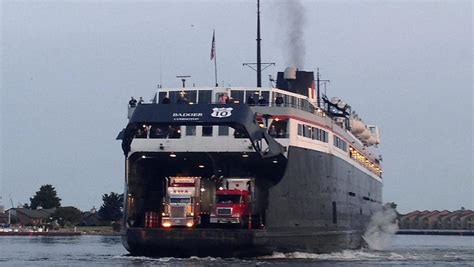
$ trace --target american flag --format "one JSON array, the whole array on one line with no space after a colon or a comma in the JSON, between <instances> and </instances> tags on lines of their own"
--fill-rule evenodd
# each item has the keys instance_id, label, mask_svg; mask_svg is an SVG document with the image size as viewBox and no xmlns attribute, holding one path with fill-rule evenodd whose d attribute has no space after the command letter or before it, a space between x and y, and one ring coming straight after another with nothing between
<instances>
[{"instance_id":1,"label":"american flag","mask_svg":"<svg viewBox=\"0 0 474 267\"><path fill-rule=\"evenodd\" d=\"M212 44L211 45L210 60L213 60L215 56L216 51L215 50L215 29L213 32Z\"/></svg>"}]
</instances>

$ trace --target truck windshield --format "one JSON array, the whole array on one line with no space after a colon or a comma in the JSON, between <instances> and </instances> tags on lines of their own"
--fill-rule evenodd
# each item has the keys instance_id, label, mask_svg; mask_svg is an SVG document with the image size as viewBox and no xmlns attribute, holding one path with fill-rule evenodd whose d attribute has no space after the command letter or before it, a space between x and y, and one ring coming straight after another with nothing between
<instances>
[{"instance_id":1,"label":"truck windshield","mask_svg":"<svg viewBox=\"0 0 474 267\"><path fill-rule=\"evenodd\" d=\"M191 199L189 198L170 198L170 203L190 203L191 201Z\"/></svg>"},{"instance_id":2,"label":"truck windshield","mask_svg":"<svg viewBox=\"0 0 474 267\"><path fill-rule=\"evenodd\" d=\"M241 196L237 195L217 195L217 203L226 204L237 204L241 202Z\"/></svg>"}]
</instances>

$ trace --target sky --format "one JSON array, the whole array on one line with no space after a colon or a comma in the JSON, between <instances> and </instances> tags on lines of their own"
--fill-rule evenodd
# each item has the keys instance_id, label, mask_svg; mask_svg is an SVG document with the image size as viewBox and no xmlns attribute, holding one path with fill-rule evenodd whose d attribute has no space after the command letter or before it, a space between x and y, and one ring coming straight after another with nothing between
<instances>
[{"instance_id":1,"label":"sky","mask_svg":"<svg viewBox=\"0 0 474 267\"><path fill-rule=\"evenodd\" d=\"M64 206L74 206L84 210L101 206L103 193L124 192L124 160L120 142L114 139L126 125L127 104L130 96L152 98L159 83L164 87L180 87L177 75L191 75L187 82L198 86L212 86L214 82L214 66L210 58L212 31L216 31L218 82L226 86L256 86L256 76L253 70L243 67L242 63L256 61L256 3L252 0L216 1L3 1L0 7L0 89L0 195L5 206L27 203L42 184L53 184ZM268 86L268 75L274 76L289 64L297 64L301 70L314 70L319 67L323 78L331 80L326 94L338 97L349 103L366 122L379 125L382 142L377 151L383 155L384 174L383 202L397 202L399 211L474 208L473 115L473 3L469 1L302 1L291 6L282 1L261 0L262 40L262 61L277 63L263 72L263 86Z\"/></svg>"}]
</instances>

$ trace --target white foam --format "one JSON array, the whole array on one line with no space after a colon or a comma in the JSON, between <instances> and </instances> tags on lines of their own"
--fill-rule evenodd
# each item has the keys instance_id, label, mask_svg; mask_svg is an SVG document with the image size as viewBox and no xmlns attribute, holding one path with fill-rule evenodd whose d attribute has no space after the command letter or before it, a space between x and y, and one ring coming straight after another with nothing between
<instances>
[{"instance_id":1,"label":"white foam","mask_svg":"<svg viewBox=\"0 0 474 267\"><path fill-rule=\"evenodd\" d=\"M365 233L364 232L363 238L366 242L371 250L386 250L391 248L392 241L393 237L398 230L398 225L396 221L397 216L396 211L386 204L381 211L377 212L373 215Z\"/></svg>"},{"instance_id":2,"label":"white foam","mask_svg":"<svg viewBox=\"0 0 474 267\"><path fill-rule=\"evenodd\" d=\"M392 252L389 254L385 253L381 253L373 251L355 250L343 250L345 251L323 254L300 252L284 253L276 252L271 255L257 258L262 260L273 259L311 259L325 261L370 261L387 259L394 260L401 260L416 259L416 257L410 256L406 256L396 253Z\"/></svg>"}]
</instances>

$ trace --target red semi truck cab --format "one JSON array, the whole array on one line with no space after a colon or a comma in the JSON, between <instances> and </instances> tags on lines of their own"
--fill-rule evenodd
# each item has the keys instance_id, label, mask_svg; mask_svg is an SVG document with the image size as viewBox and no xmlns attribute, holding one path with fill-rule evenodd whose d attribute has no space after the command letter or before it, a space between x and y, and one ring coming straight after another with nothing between
<instances>
[{"instance_id":1,"label":"red semi truck cab","mask_svg":"<svg viewBox=\"0 0 474 267\"><path fill-rule=\"evenodd\" d=\"M252 188L250 179L237 178L224 180L225 189L223 186L216 191L216 202L210 218L210 224L238 224L244 227L248 222L249 217L251 217L251 201L252 193L251 188Z\"/></svg>"}]
</instances>

